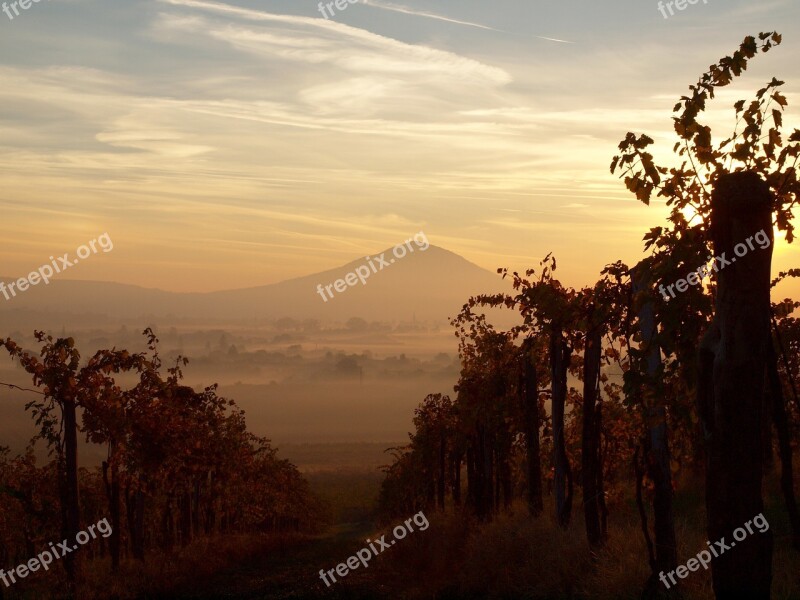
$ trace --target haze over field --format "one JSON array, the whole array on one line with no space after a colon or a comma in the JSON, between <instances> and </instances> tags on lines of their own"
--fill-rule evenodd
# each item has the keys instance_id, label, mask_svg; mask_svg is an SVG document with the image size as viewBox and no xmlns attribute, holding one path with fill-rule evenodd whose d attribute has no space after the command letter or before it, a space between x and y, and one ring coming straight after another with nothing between
<instances>
[{"instance_id":1,"label":"haze over field","mask_svg":"<svg viewBox=\"0 0 800 600\"><path fill-rule=\"evenodd\" d=\"M414 407L430 392L450 393L458 377L457 340L449 323L472 294L510 289L507 281L436 245L423 250L412 244L416 251L394 260L391 248L368 256L384 256L389 265L324 302L317 292L317 284L327 285L367 263L364 256L334 269L263 287L206 293L177 293L112 283L54 279L47 285L36 285L8 301L0 300L0 326L29 347L37 347L30 332L44 326L56 334L73 336L85 355L113 346L138 351L144 350L143 327L154 326L163 344L163 352L170 360L182 353L191 360L184 370L187 382L197 389L219 382L221 394L234 398L246 411L251 429L280 443L381 442L385 445L405 441ZM0 437L20 451L36 429L28 416L19 410L27 395L14 389L6 394L14 400L0 405ZM30 387L29 377L9 364L0 369L0 380ZM90 452L83 459L92 464L103 458ZM498 322L513 322L509 314Z\"/></svg>"}]
</instances>

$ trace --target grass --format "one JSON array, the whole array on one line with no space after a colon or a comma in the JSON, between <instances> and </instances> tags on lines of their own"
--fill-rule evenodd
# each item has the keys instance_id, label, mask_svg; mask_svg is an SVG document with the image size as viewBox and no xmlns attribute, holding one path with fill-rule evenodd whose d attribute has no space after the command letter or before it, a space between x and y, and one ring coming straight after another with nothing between
<instances>
[{"instance_id":1,"label":"grass","mask_svg":"<svg viewBox=\"0 0 800 600\"><path fill-rule=\"evenodd\" d=\"M546 502L545 513L537 519L530 518L523 504L515 504L512 513L501 515L488 525L467 524L455 515L428 515L431 525L429 531L414 534L392 549L392 559L383 561L378 578L398 591L391 597L410 600L462 598L487 599L547 599L638 600L649 574L646 548L634 504L629 500L611 508L608 543L594 555L589 549L581 513L573 510L573 522L566 530L555 524L553 502ZM791 533L781 497L773 494L767 503L765 514L775 541L773 564L773 600L800 600L800 554L791 548ZM695 489L676 495L676 503L681 509L676 518L679 563L683 563L706 547L703 498ZM711 586L711 572L700 569L680 582L684 600L705 600L714 598Z\"/></svg>"},{"instance_id":2,"label":"grass","mask_svg":"<svg viewBox=\"0 0 800 600\"><path fill-rule=\"evenodd\" d=\"M553 599L638 600L649 574L646 549L634 503L629 497L610 506L609 539L604 548L592 554L586 540L578 492L572 522L566 530L556 525L551 498L545 498L545 512L537 519L531 518L522 502L486 525L453 510L443 514L425 512L431 527L415 532L328 588L319 580L319 569L331 569L357 552L378 531L368 519L367 500L375 492L371 475L360 482L351 472L334 486L326 473L314 484L327 488L339 517L358 516L358 522L340 522L321 536L284 535L280 536L242 535L199 540L170 556L151 552L145 565L125 560L118 578L110 577L108 559L88 562L81 600L181 599L186 600L255 599L382 600L548 600ZM773 600L800 600L800 554L791 548L790 528L774 476L765 485L767 500L765 514L775 541L773 564ZM683 563L706 547L705 516L701 481L682 481L675 498L678 562ZM63 586L56 570L7 591L6 600L55 598L51 591ZM685 600L713 599L710 571L700 570L683 579L680 589Z\"/></svg>"}]
</instances>

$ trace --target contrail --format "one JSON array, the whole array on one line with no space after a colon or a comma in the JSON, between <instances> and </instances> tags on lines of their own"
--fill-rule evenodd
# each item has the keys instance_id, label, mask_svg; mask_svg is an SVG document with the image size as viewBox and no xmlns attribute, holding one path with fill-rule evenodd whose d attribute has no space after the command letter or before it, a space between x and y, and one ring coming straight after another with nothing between
<instances>
[{"instance_id":1,"label":"contrail","mask_svg":"<svg viewBox=\"0 0 800 600\"><path fill-rule=\"evenodd\" d=\"M542 36L535 35L534 37L550 41L561 43L573 44L576 42L564 40Z\"/></svg>"},{"instance_id":2,"label":"contrail","mask_svg":"<svg viewBox=\"0 0 800 600\"><path fill-rule=\"evenodd\" d=\"M412 15L425 17L439 20L478 28L506 33L502 30L471 22L463 21L427 12L415 10L408 7L389 3L377 2L374 0L362 0L362 3L377 8Z\"/></svg>"},{"instance_id":3,"label":"contrail","mask_svg":"<svg viewBox=\"0 0 800 600\"><path fill-rule=\"evenodd\" d=\"M379 2L376 0L360 0L364 4L381 9L415 16L419 16L472 27L516 35L524 35L522 34L516 34L484 25L472 22L455 19L432 13L413 9L409 7L386 2ZM571 41L536 35L532 37L554 42L571 44L576 43Z\"/></svg>"}]
</instances>

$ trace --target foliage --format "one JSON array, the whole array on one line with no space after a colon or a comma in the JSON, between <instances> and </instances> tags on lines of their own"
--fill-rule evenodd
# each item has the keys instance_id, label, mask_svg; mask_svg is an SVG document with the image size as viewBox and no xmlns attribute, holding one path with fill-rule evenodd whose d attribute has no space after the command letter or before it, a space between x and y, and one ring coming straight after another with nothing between
<instances>
[{"instance_id":1,"label":"foliage","mask_svg":"<svg viewBox=\"0 0 800 600\"><path fill-rule=\"evenodd\" d=\"M322 523L325 510L295 466L279 457L269 441L248 432L244 415L234 402L218 395L216 384L197 392L181 383L186 358L180 357L163 373L156 334L146 329L148 353L132 354L125 350L100 350L83 364L73 338L58 338L36 331L36 339L43 344L38 357L8 338L0 343L30 373L42 396L26 404L39 429L37 437L45 440L56 460L38 468L31 447L25 456L10 459L8 449L0 449L0 493L5 499L0 505L0 568L12 567L33 555L33 549L62 538L63 526L59 528L59 506L64 509L63 481L65 477L65 425L60 411L66 399L74 402L83 418L79 428L90 444L107 446L107 458L102 469L78 471L81 521L86 524L106 517L115 524L111 553L116 539L137 558L144 559L145 548L171 549L175 543L188 544L193 537L242 532L317 531ZM116 377L127 372L128 386L121 385ZM101 555L109 550L103 543L98 550ZM93 545L88 556L97 555Z\"/></svg>"}]
</instances>

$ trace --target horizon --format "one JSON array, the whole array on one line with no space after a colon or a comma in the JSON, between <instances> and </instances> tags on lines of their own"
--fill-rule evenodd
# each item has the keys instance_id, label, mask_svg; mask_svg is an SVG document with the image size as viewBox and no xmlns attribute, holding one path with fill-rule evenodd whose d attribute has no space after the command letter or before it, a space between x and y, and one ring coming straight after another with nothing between
<instances>
[{"instance_id":1,"label":"horizon","mask_svg":"<svg viewBox=\"0 0 800 600\"><path fill-rule=\"evenodd\" d=\"M134 287L142 289L160 291L175 294L207 294L230 291L240 291L273 286L277 285L341 270L364 261L363 258L356 258L338 266L321 271L294 276L290 278L270 283L253 285L242 288L226 288L217 290L182 292L155 287L148 287L141 285L112 280L74 279L60 277L51 279L50 283L57 281L68 282L103 283ZM437 250L447 252L488 273L496 276L496 271L490 271L479 266L455 252L443 247L430 244L429 248L433 248ZM9 282L25 276L11 277L0 273L0 282ZM384 254L390 251L394 246L390 246L383 251ZM375 257L380 253L375 252L365 255Z\"/></svg>"}]
</instances>

